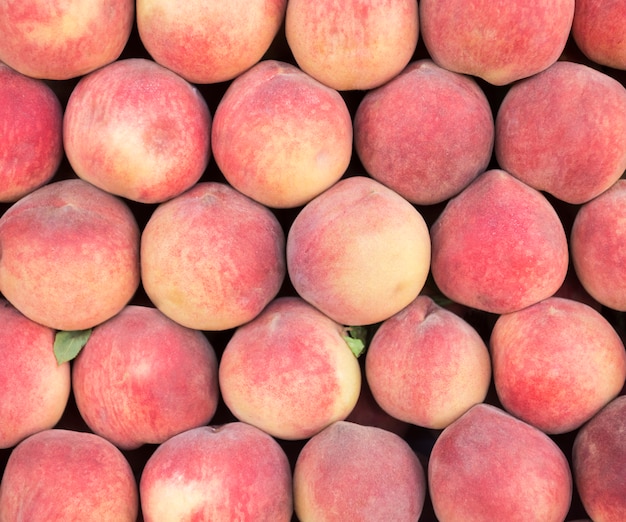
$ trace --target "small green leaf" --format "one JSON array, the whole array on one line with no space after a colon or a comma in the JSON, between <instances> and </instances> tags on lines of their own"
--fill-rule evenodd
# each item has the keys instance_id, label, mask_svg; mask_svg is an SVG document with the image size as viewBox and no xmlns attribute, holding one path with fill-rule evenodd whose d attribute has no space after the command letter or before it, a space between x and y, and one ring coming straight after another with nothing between
<instances>
[{"instance_id":1,"label":"small green leaf","mask_svg":"<svg viewBox=\"0 0 626 522\"><path fill-rule=\"evenodd\" d=\"M87 342L91 334L92 330L87 328L86 330L66 331L58 331L55 336L54 345L54 352L57 362L59 365L72 360L76 357Z\"/></svg>"},{"instance_id":2,"label":"small green leaf","mask_svg":"<svg viewBox=\"0 0 626 522\"><path fill-rule=\"evenodd\" d=\"M346 328L346 333L343 337L346 342L354 355L357 358L362 354L365 349L366 344L365 341L367 334L367 328L360 326Z\"/></svg>"}]
</instances>

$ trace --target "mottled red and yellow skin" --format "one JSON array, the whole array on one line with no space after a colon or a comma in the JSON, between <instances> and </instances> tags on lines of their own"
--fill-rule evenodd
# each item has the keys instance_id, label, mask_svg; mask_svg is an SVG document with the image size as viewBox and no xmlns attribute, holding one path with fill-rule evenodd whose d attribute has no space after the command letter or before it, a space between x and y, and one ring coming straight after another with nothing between
<instances>
[{"instance_id":1,"label":"mottled red and yellow skin","mask_svg":"<svg viewBox=\"0 0 626 522\"><path fill-rule=\"evenodd\" d=\"M308 74L329 86L340 91L373 89L392 79L409 63L417 46L419 31L418 6L414 0L348 0L341 2L330 0L311 2L307 0L290 0L287 6L285 22L286 39L298 66Z\"/></svg>"},{"instance_id":2,"label":"mottled red and yellow skin","mask_svg":"<svg viewBox=\"0 0 626 522\"><path fill-rule=\"evenodd\" d=\"M80 0L9 0L0 4L0 32L3 36L0 45L0 60L25 75L46 80L65 80L79 77L118 59L128 41L134 21L135 3L131 0L94 0L87 2Z\"/></svg>"},{"instance_id":3,"label":"mottled red and yellow skin","mask_svg":"<svg viewBox=\"0 0 626 522\"><path fill-rule=\"evenodd\" d=\"M138 31L142 43L155 61L179 74L192 83L209 84L232 80L262 59L272 43L284 20L287 0L242 0L223 2L207 2L203 0L193 0L182 3L171 0L138 0L136 5Z\"/></svg>"},{"instance_id":4,"label":"mottled red and yellow skin","mask_svg":"<svg viewBox=\"0 0 626 522\"><path fill-rule=\"evenodd\" d=\"M558 60L567 43L574 14L574 0L550 0L530 5L523 1L515 0L422 0L419 6L421 36L430 55L435 62L446 69L479 77L494 85L501 86L533 75L545 69Z\"/></svg>"},{"instance_id":5,"label":"mottled red and yellow skin","mask_svg":"<svg viewBox=\"0 0 626 522\"><path fill-rule=\"evenodd\" d=\"M120 199L80 179L67 179L45 185L25 196L11 206L0 218L0 291L9 302L30 319L57 330L81 330L90 328L110 318L121 310L131 300L139 285L140 275L139 254L140 234L138 225L129 207Z\"/></svg>"},{"instance_id":6,"label":"mottled red and yellow skin","mask_svg":"<svg viewBox=\"0 0 626 522\"><path fill-rule=\"evenodd\" d=\"M301 522L341 522L352 519L367 522L383 521L408 522L419 520L426 496L426 482L424 470L417 455L405 440L394 433L372 426L365 426L339 420L308 440L297 457L293 475L295 513Z\"/></svg>"},{"instance_id":7,"label":"mottled red and yellow skin","mask_svg":"<svg viewBox=\"0 0 626 522\"><path fill-rule=\"evenodd\" d=\"M51 180L60 164L63 156L62 131L63 110L60 102L52 88L44 82L21 74L0 62L0 141L3 145L0 151L0 203L12 203Z\"/></svg>"},{"instance_id":8,"label":"mottled red and yellow skin","mask_svg":"<svg viewBox=\"0 0 626 522\"><path fill-rule=\"evenodd\" d=\"M513 522L533 520L548 522L559 522L564 520L569 510L573 488L571 472L567 458L557 444L544 433L492 405L483 403L476 405L444 430L437 439L431 451L428 467L428 479L430 496L437 519L453 522L470 522L484 520L505 520Z\"/></svg>"},{"instance_id":9,"label":"mottled red and yellow skin","mask_svg":"<svg viewBox=\"0 0 626 522\"><path fill-rule=\"evenodd\" d=\"M500 169L494 169L481 174L465 189L448 203L430 229L433 254L431 264L432 274L439 289L452 300L483 311L500 314L515 311L535 303L552 295L560 288L567 274L569 255L566 235L558 215L544 195Z\"/></svg>"},{"instance_id":10,"label":"mottled red and yellow skin","mask_svg":"<svg viewBox=\"0 0 626 522\"><path fill-rule=\"evenodd\" d=\"M608 404L580 429L576 436L572 449L572 464L575 483L583 505L587 513L595 522L620 522L626 518L626 477L624 473L626 466L626 397L621 395Z\"/></svg>"},{"instance_id":11,"label":"mottled red and yellow skin","mask_svg":"<svg viewBox=\"0 0 626 522\"><path fill-rule=\"evenodd\" d=\"M67 157L75 173L81 178L108 192L140 203L159 203L170 199L190 188L200 179L208 164L210 157L211 116L206 101L195 87L173 72L148 59L128 58L108 65L84 77L73 90L67 104L63 125L63 140Z\"/></svg>"},{"instance_id":12,"label":"mottled red and yellow skin","mask_svg":"<svg viewBox=\"0 0 626 522\"><path fill-rule=\"evenodd\" d=\"M265 432L245 423L232 422L219 426L208 426L192 429L171 438L159 446L145 464L139 485L143 518L147 522L165 522L217 520L237 520L243 522L255 522L261 520L280 522L290 522L293 512L291 471L288 459L278 442Z\"/></svg>"},{"instance_id":13,"label":"mottled red and yellow skin","mask_svg":"<svg viewBox=\"0 0 626 522\"><path fill-rule=\"evenodd\" d=\"M345 419L355 406L360 392L361 372L358 362L344 338L344 328L298 297L280 297L271 302L257 318L237 329L228 343L221 358L219 370L220 389L224 400L229 409L239 420L250 423L279 438L287 440L306 439L335 421Z\"/></svg>"},{"instance_id":14,"label":"mottled red and yellow skin","mask_svg":"<svg viewBox=\"0 0 626 522\"><path fill-rule=\"evenodd\" d=\"M139 510L139 503L137 482L130 466L124 455L111 443L93 433L73 431L62 429L49 429L30 436L13 449L8 459L0 489L0 520L50 521L55 520L96 520L104 522L136 522Z\"/></svg>"}]
</instances>

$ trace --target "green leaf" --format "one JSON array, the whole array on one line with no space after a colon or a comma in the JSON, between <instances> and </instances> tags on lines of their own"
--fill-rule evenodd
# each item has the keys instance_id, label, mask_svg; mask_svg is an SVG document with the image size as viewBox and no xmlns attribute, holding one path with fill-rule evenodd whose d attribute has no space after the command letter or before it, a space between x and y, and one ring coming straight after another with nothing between
<instances>
[{"instance_id":1,"label":"green leaf","mask_svg":"<svg viewBox=\"0 0 626 522\"><path fill-rule=\"evenodd\" d=\"M57 362L59 365L72 360L76 357L87 342L93 329L85 329L87 330L65 331L58 331L55 336L54 345L54 352Z\"/></svg>"},{"instance_id":2,"label":"green leaf","mask_svg":"<svg viewBox=\"0 0 626 522\"><path fill-rule=\"evenodd\" d=\"M343 337L346 342L354 355L357 358L362 354L365 349L366 344L365 340L367 336L367 328L360 326L354 326L346 328L346 333Z\"/></svg>"}]
</instances>

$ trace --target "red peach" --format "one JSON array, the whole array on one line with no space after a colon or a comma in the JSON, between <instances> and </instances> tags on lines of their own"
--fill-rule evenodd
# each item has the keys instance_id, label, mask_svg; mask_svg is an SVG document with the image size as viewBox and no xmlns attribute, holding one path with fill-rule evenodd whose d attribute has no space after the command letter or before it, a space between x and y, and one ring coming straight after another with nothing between
<instances>
[{"instance_id":1,"label":"red peach","mask_svg":"<svg viewBox=\"0 0 626 522\"><path fill-rule=\"evenodd\" d=\"M367 92L358 106L354 121L355 148L364 168L374 178L397 192L412 203L424 205L439 203L457 194L487 167L491 158L494 139L494 122L491 108L485 94L472 78L443 69L427 58L412 63L397 76L381 87Z\"/></svg>"},{"instance_id":2,"label":"red peach","mask_svg":"<svg viewBox=\"0 0 626 522\"><path fill-rule=\"evenodd\" d=\"M147 59L135 58L117 61L82 78L70 95L64 116L63 127L65 152L73 169L79 177L110 193L143 203L159 203L177 196L194 185L200 178L209 162L211 118L207 104L197 89L175 73Z\"/></svg>"},{"instance_id":3,"label":"red peach","mask_svg":"<svg viewBox=\"0 0 626 522\"><path fill-rule=\"evenodd\" d=\"M62 133L62 124L63 114L61 104L52 88L42 81L25 76L0 63L0 140L3 144L0 154L0 202L14 202L51 180L60 164L63 156Z\"/></svg>"},{"instance_id":4,"label":"red peach","mask_svg":"<svg viewBox=\"0 0 626 522\"><path fill-rule=\"evenodd\" d=\"M185 328L151 307L129 305L112 318L94 328L87 342L75 360L72 369L72 387L79 412L91 430L123 449L134 449L144 444L159 444L176 434L208 423L216 412L219 396L216 355L211 344L202 332Z\"/></svg>"},{"instance_id":5,"label":"red peach","mask_svg":"<svg viewBox=\"0 0 626 522\"><path fill-rule=\"evenodd\" d=\"M484 311L497 314L515 311L540 301L552 295L561 287L568 269L569 255L566 235L558 215L544 195L502 170L492 169L480 175L458 195L450 200L431 228L432 249L432 275L441 292L454 301Z\"/></svg>"},{"instance_id":6,"label":"red peach","mask_svg":"<svg viewBox=\"0 0 626 522\"><path fill-rule=\"evenodd\" d=\"M502 405L507 411L547 433L554 434L569 432L578 428L621 392L626 380L626 351L618 334L607 320L599 312L587 305L568 299L552 297L521 310L500 316L495 323L490 340L495 388Z\"/></svg>"},{"instance_id":7,"label":"red peach","mask_svg":"<svg viewBox=\"0 0 626 522\"><path fill-rule=\"evenodd\" d=\"M299 440L309 438L333 422L345 419L353 409L358 399L361 382L361 371L357 360L346 342L344 328L298 297L279 297L268 305L259 316L236 330L223 351L219 368L219 382L223 400L228 408L238 420L251 424L276 437L287 440Z\"/></svg>"},{"instance_id":8,"label":"red peach","mask_svg":"<svg viewBox=\"0 0 626 522\"><path fill-rule=\"evenodd\" d=\"M338 92L318 82L291 64L267 59L255 65L232 82L217 106L212 131L213 153L218 166L226 179L232 186L253 199L270 207L287 208L303 205L338 181L347 169L352 155L352 119L345 102Z\"/></svg>"},{"instance_id":9,"label":"red peach","mask_svg":"<svg viewBox=\"0 0 626 522\"><path fill-rule=\"evenodd\" d=\"M174 436L160 445L148 459L143 470L139 483L142 512L145 522L178 522L182 520L235 520L243 522L254 522L265 520L275 522L290 522L293 511L290 465L286 455L276 440L262 431L245 423L232 422L219 426L198 427Z\"/></svg>"},{"instance_id":10,"label":"red peach","mask_svg":"<svg viewBox=\"0 0 626 522\"><path fill-rule=\"evenodd\" d=\"M11 206L0 218L0 290L6 299L28 318L57 330L81 330L90 328L114 316L130 301L139 286L140 278L139 251L139 227L131 210L123 201L80 179L67 179L45 185L25 196Z\"/></svg>"},{"instance_id":11,"label":"red peach","mask_svg":"<svg viewBox=\"0 0 626 522\"><path fill-rule=\"evenodd\" d=\"M492 405L481 403L473 407L442 431L432 448L428 466L428 476L430 496L437 519L449 522L466 522L484 520L494 520L512 522L535 520L545 522L562 522L566 517L571 503L573 487L569 463L564 453L548 435Z\"/></svg>"},{"instance_id":12,"label":"red peach","mask_svg":"<svg viewBox=\"0 0 626 522\"><path fill-rule=\"evenodd\" d=\"M347 520L410 522L418 520L422 512L426 494L426 482L424 470L417 456L406 441L394 433L378 428L338 420L308 440L297 457L293 475L294 501L295 512L301 522L343 522Z\"/></svg>"}]
</instances>

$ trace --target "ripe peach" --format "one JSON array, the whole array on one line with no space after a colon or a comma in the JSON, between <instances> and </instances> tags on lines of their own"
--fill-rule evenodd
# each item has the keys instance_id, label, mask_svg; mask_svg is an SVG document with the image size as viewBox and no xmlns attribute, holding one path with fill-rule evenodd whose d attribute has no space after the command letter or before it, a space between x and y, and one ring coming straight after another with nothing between
<instances>
[{"instance_id":1,"label":"ripe peach","mask_svg":"<svg viewBox=\"0 0 626 522\"><path fill-rule=\"evenodd\" d=\"M453 423L443 430L435 442L431 452L428 467L428 476L430 496L438 520L465 522L475 520L504 520L512 522L534 520L545 522L561 522L565 520L571 503L573 486L569 463L564 453L548 435L492 405L482 403L474 406Z\"/></svg>"},{"instance_id":2,"label":"ripe peach","mask_svg":"<svg viewBox=\"0 0 626 522\"><path fill-rule=\"evenodd\" d=\"M285 276L285 237L279 221L269 209L238 192L227 184L218 182L202 182L180 195L158 206L148 220L141 238L141 272L144 289L154 305L170 318L189 328L204 330L224 330L238 326L253 319L277 294Z\"/></svg>"},{"instance_id":3,"label":"ripe peach","mask_svg":"<svg viewBox=\"0 0 626 522\"><path fill-rule=\"evenodd\" d=\"M273 41L280 28L284 18L287 0L243 0L223 2L207 2L203 0L193 0L182 3L171 0L138 0L136 4L137 27L141 41L154 60L193 83L204 84L223 82L233 79L261 60Z\"/></svg>"},{"instance_id":4,"label":"ripe peach","mask_svg":"<svg viewBox=\"0 0 626 522\"><path fill-rule=\"evenodd\" d=\"M51 180L60 164L63 156L62 133L62 124L63 114L61 104L52 88L42 81L31 78L21 74L0 62L0 140L3 144L0 154L0 202L14 202Z\"/></svg>"},{"instance_id":5,"label":"ripe peach","mask_svg":"<svg viewBox=\"0 0 626 522\"><path fill-rule=\"evenodd\" d=\"M432 275L439 289L452 300L483 311L499 314L515 311L535 303L552 295L561 287L567 273L569 256L566 234L558 215L544 195L500 169L492 169L480 175L458 195L450 200L430 229L433 250L432 263Z\"/></svg>"},{"instance_id":6,"label":"ripe peach","mask_svg":"<svg viewBox=\"0 0 626 522\"><path fill-rule=\"evenodd\" d=\"M465 321L453 313L437 305L429 296L418 296L412 303L380 325L373 337L367 350L365 362L366 377L376 402L391 416L412 424L432 429L443 429L471 407L485 399L491 380L491 363L487 347L477 332Z\"/></svg>"},{"instance_id":7,"label":"ripe peach","mask_svg":"<svg viewBox=\"0 0 626 522\"><path fill-rule=\"evenodd\" d=\"M136 522L139 509L139 501L137 484L131 468L124 456L114 445L95 434L61 429L49 429L30 436L17 445L9 456L0 487L0 520L7 521L27 520L31 522L58 520L96 520L104 522Z\"/></svg>"},{"instance_id":8,"label":"ripe peach","mask_svg":"<svg viewBox=\"0 0 626 522\"><path fill-rule=\"evenodd\" d=\"M134 0L93 0L86 2L79 0L20 0L0 3L0 60L19 72L30 77L51 80L63 80L76 78L114 61L120 56L130 36L134 20L135 6Z\"/></svg>"},{"instance_id":9,"label":"ripe peach","mask_svg":"<svg viewBox=\"0 0 626 522\"><path fill-rule=\"evenodd\" d=\"M353 135L351 115L344 100L338 92L318 82L293 65L273 60L265 60L254 66L233 81L218 104L213 124L211 141L216 162L226 179L232 186L253 199L270 207L287 208L303 205L338 181L346 170L351 160Z\"/></svg>"},{"instance_id":10,"label":"ripe peach","mask_svg":"<svg viewBox=\"0 0 626 522\"><path fill-rule=\"evenodd\" d=\"M332 424L308 440L298 455L294 468L293 479L295 512L301 522L341 522L352 519L366 522L387 520L397 522L418 520L422 512L426 494L426 482L424 470L417 456L406 441L396 434L379 428L341 421Z\"/></svg>"},{"instance_id":11,"label":"ripe peach","mask_svg":"<svg viewBox=\"0 0 626 522\"><path fill-rule=\"evenodd\" d=\"M365 94L356 111L354 122L355 147L360 159L370 176L391 188L413 203L424 205L439 203L457 194L487 167L491 158L494 139L494 122L491 108L485 94L472 78L443 69L428 59L422 59L408 65L404 71L384 85Z\"/></svg>"},{"instance_id":12,"label":"ripe peach","mask_svg":"<svg viewBox=\"0 0 626 522\"><path fill-rule=\"evenodd\" d=\"M413 0L347 0L340 2L326 0L314 2L307 0L290 0L287 5L285 21L285 32L288 45L297 63L302 70L321 82L340 91L373 89L395 77L409 62L416 48L419 35L418 4Z\"/></svg>"},{"instance_id":13,"label":"ripe peach","mask_svg":"<svg viewBox=\"0 0 626 522\"><path fill-rule=\"evenodd\" d=\"M57 330L81 330L90 328L114 316L131 300L139 285L140 276L139 253L139 227L131 210L123 201L81 179L66 179L45 185L25 196L11 206L0 218L0 290L6 299L28 318Z\"/></svg>"},{"instance_id":14,"label":"ripe peach","mask_svg":"<svg viewBox=\"0 0 626 522\"><path fill-rule=\"evenodd\" d=\"M0 391L2 398L0 405L0 448L11 448L28 436L45 429L53 428L61 418L66 407L70 393L71 384L69 363L58 364L53 351L55 331L30 320L24 316L5 300L0 298L0 347L3 363L0 367Z\"/></svg>"},{"instance_id":15,"label":"ripe peach","mask_svg":"<svg viewBox=\"0 0 626 522\"><path fill-rule=\"evenodd\" d=\"M286 251L288 273L296 291L300 296L339 323L346 325L364 325L377 323L398 312L416 298L423 287L429 272L431 247L428 228L421 214L403 197L375 180L363 175L344 178L308 203L297 215L288 233Z\"/></svg>"},{"instance_id":16,"label":"ripe peach","mask_svg":"<svg viewBox=\"0 0 626 522\"><path fill-rule=\"evenodd\" d=\"M174 436L160 445L148 459L143 470L139 483L142 512L145 522L177 522L183 520L236 520L244 522L268 521L290 522L293 511L290 465L286 455L277 441L263 431L244 423L233 422L218 426L208 426L195 428Z\"/></svg>"},{"instance_id":17,"label":"ripe peach","mask_svg":"<svg viewBox=\"0 0 626 522\"><path fill-rule=\"evenodd\" d=\"M134 449L146 443L158 444L183 431L207 424L212 418L217 408L219 396L216 355L211 344L202 332L185 328L152 307L129 305L112 318L94 328L87 342L75 360L72 369L72 387L79 412L91 430L123 449Z\"/></svg>"},{"instance_id":18,"label":"ripe peach","mask_svg":"<svg viewBox=\"0 0 626 522\"><path fill-rule=\"evenodd\" d=\"M206 102L196 88L171 71L147 59L133 58L117 61L86 76L74 87L67 104L63 125L65 153L73 169L79 177L110 193L143 203L159 203L177 196L194 185L201 177L209 161L211 116Z\"/></svg>"},{"instance_id":19,"label":"ripe peach","mask_svg":"<svg viewBox=\"0 0 626 522\"><path fill-rule=\"evenodd\" d=\"M419 11L422 37L429 54L438 65L452 71L477 76L496 86L506 85L523 78L529 77L545 69L557 61L566 46L574 14L575 0L550 0L528 4L522 1L464 0L420 0Z\"/></svg>"},{"instance_id":20,"label":"ripe peach","mask_svg":"<svg viewBox=\"0 0 626 522\"><path fill-rule=\"evenodd\" d=\"M255 426L276 437L287 440L299 440L309 438L333 422L345 419L355 406L359 395L361 380L361 371L357 360L346 342L344 328L298 297L286 297L275 298L254 320L235 330L222 355L219 370L220 389L225 404L237 419Z\"/></svg>"},{"instance_id":21,"label":"ripe peach","mask_svg":"<svg viewBox=\"0 0 626 522\"><path fill-rule=\"evenodd\" d=\"M500 402L507 411L547 433L554 434L568 432L578 428L621 392L626 380L626 351L618 334L611 325L599 312L587 305L570 299L552 297L521 310L499 316L493 328L490 341L493 365L493 379Z\"/></svg>"},{"instance_id":22,"label":"ripe peach","mask_svg":"<svg viewBox=\"0 0 626 522\"><path fill-rule=\"evenodd\" d=\"M579 63L560 61L538 74L517 83L507 92L497 112L495 124L496 129L495 154L500 167L537 190L544 191L567 203L580 204L590 200L603 192L618 180L626 168L626 88L615 79L600 71Z\"/></svg>"}]
</instances>

